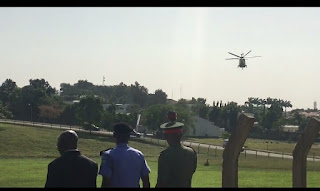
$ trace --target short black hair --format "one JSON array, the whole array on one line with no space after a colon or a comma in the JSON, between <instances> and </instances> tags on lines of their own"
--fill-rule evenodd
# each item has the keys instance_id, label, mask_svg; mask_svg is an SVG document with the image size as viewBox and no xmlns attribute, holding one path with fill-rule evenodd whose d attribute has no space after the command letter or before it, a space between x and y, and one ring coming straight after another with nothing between
<instances>
[{"instance_id":1,"label":"short black hair","mask_svg":"<svg viewBox=\"0 0 320 191\"><path fill-rule=\"evenodd\" d=\"M128 134L133 131L133 128L128 124L124 122L117 122L119 123L115 123L113 127L114 131L114 132L122 134Z\"/></svg>"}]
</instances>

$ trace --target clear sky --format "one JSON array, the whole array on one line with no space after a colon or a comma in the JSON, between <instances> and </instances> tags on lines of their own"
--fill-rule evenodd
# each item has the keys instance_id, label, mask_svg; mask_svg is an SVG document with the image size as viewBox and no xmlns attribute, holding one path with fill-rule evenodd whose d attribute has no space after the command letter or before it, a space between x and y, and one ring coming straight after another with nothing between
<instances>
[{"instance_id":1,"label":"clear sky","mask_svg":"<svg viewBox=\"0 0 320 191\"><path fill-rule=\"evenodd\" d=\"M137 81L152 93L157 89L161 89L167 93L168 97L176 100L182 98L188 99L201 97L206 99L211 106L213 101L222 100L223 102L234 101L243 105L248 97L277 98L291 101L293 108L312 108L315 100L320 107L320 59L318 55L320 50L320 8L240 7L183 7L139 7L121 8L111 7L83 8L78 7L70 8L47 8L43 7L35 8L1 8L0 10L0 84L9 78L16 82L19 88L29 84L29 79L44 78L52 86L59 89L61 83L73 84L80 80L87 80L96 85L102 85L103 76L107 77L104 85L116 85L122 82L129 85ZM246 60L248 67L243 70L237 67L239 60L224 60L232 57L228 52L239 54L244 53L253 50L248 56L263 56Z\"/></svg>"}]
</instances>

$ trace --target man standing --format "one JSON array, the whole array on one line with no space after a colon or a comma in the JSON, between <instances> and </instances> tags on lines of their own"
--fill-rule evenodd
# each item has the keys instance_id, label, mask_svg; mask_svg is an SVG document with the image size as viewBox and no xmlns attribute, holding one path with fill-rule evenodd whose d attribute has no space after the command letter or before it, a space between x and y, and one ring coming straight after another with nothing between
<instances>
[{"instance_id":1,"label":"man standing","mask_svg":"<svg viewBox=\"0 0 320 191\"><path fill-rule=\"evenodd\" d=\"M174 111L170 111L168 114L168 118L171 122L165 123L160 126L164 131L165 138L168 143L168 148L161 152L158 161L158 175L156 187L191 187L192 177L197 167L197 153L190 147L182 146L181 141L184 123L176 122L177 117L177 113Z\"/></svg>"},{"instance_id":2,"label":"man standing","mask_svg":"<svg viewBox=\"0 0 320 191\"><path fill-rule=\"evenodd\" d=\"M127 145L130 135L133 130L131 126L125 123L121 122L114 125L114 129L113 136L116 140L116 147L113 149L109 149L101 152L102 161L100 167L99 174L103 176L102 184L101 187L135 187L139 188L140 184L139 183L141 178L143 185L143 187L146 188L150 187L149 177L150 169L146 161L142 152Z\"/></svg>"},{"instance_id":3,"label":"man standing","mask_svg":"<svg viewBox=\"0 0 320 191\"><path fill-rule=\"evenodd\" d=\"M75 131L71 130L67 130L60 134L58 139L57 148L61 156L53 161L48 165L47 179L44 187L96 187L96 179L97 175L98 167L97 163L83 155L78 151L77 146L78 136Z\"/></svg>"}]
</instances>

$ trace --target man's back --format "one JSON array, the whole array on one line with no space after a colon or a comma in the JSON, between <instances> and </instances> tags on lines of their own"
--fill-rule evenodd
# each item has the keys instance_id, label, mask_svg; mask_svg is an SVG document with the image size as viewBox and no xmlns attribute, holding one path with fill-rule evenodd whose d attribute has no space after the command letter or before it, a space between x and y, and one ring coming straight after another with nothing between
<instances>
[{"instance_id":1,"label":"man's back","mask_svg":"<svg viewBox=\"0 0 320 191\"><path fill-rule=\"evenodd\" d=\"M117 145L116 148L103 152L102 157L102 162L99 173L103 176L111 178L111 187L140 187L139 182L141 177L149 175L150 169L146 163L145 159L142 153L138 150L128 146L128 145L123 143Z\"/></svg>"},{"instance_id":2,"label":"man's back","mask_svg":"<svg viewBox=\"0 0 320 191\"><path fill-rule=\"evenodd\" d=\"M97 175L98 167L97 163L83 155L81 155L79 151L67 151L60 157L51 162L48 166L48 172L47 179L45 187L96 187L96 179Z\"/></svg>"},{"instance_id":3,"label":"man's back","mask_svg":"<svg viewBox=\"0 0 320 191\"><path fill-rule=\"evenodd\" d=\"M196 153L192 148L186 147L182 145L173 145L175 146L170 146L165 150L160 153L158 167L158 180L157 182L161 183L161 187L191 187L191 182L194 171L195 172L197 165L197 157Z\"/></svg>"}]
</instances>

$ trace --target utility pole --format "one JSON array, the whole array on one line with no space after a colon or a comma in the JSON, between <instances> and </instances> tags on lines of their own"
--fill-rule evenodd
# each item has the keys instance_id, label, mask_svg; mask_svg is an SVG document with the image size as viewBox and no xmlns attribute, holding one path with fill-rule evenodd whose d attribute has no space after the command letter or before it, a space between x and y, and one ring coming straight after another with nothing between
<instances>
[{"instance_id":1,"label":"utility pole","mask_svg":"<svg viewBox=\"0 0 320 191\"><path fill-rule=\"evenodd\" d=\"M181 98L181 94L182 90L181 83L180 84L180 100Z\"/></svg>"},{"instance_id":2,"label":"utility pole","mask_svg":"<svg viewBox=\"0 0 320 191\"><path fill-rule=\"evenodd\" d=\"M31 119L30 121L32 122L32 105L30 103L28 104L30 107Z\"/></svg>"}]
</instances>

